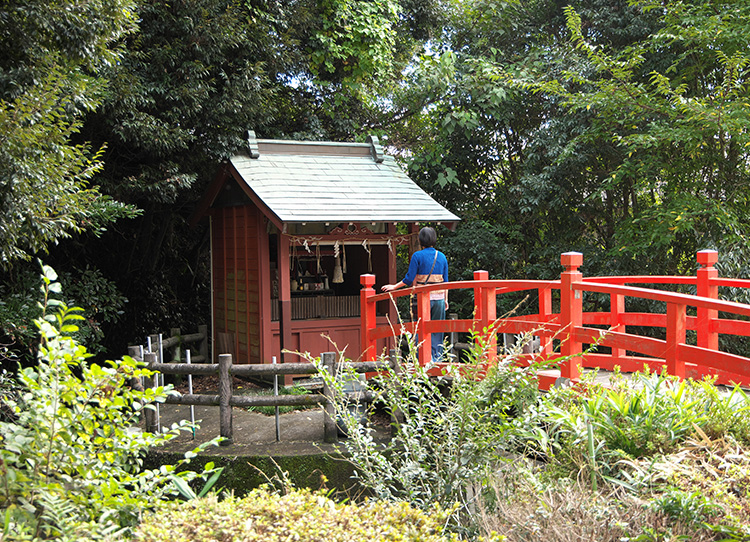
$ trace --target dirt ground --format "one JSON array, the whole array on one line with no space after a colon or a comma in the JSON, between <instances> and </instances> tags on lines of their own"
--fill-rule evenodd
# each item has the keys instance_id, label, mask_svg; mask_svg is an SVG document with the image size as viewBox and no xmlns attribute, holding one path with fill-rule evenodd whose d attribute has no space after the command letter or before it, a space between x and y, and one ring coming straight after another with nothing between
<instances>
[{"instance_id":1,"label":"dirt ground","mask_svg":"<svg viewBox=\"0 0 750 542\"><path fill-rule=\"evenodd\" d=\"M319 407L297 410L279 416L279 437L277 441L276 417L235 407L232 409L233 443L210 448L207 453L214 455L244 455L265 456L309 455L324 453L333 453L342 448L341 444L324 443L323 409ZM194 433L190 431L184 432L167 444L165 450L182 453L192 450L196 445L206 442L220 435L218 406L196 406L192 407L186 406L161 404L158 410L159 425L168 428L182 420L194 419L198 427ZM218 379L214 377L194 377L193 382L193 393L216 394L218 387ZM368 423L375 429L377 439L387 440L390 434L389 419L385 415L375 414ZM233 393L250 393L263 387L235 377ZM182 382L174 388L181 393L188 393L187 382Z\"/></svg>"}]
</instances>

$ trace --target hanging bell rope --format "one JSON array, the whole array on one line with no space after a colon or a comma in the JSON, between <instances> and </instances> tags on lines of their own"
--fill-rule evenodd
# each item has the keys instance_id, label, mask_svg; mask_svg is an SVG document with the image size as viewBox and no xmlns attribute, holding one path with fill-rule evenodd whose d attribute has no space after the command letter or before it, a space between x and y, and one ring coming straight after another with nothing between
<instances>
[{"instance_id":1,"label":"hanging bell rope","mask_svg":"<svg viewBox=\"0 0 750 542\"><path fill-rule=\"evenodd\" d=\"M372 273L372 255L370 247L368 242L366 238L364 241L363 239L362 245L367 252L368 256L368 273Z\"/></svg>"},{"instance_id":2,"label":"hanging bell rope","mask_svg":"<svg viewBox=\"0 0 750 542\"><path fill-rule=\"evenodd\" d=\"M337 255L335 258L335 264L333 272L332 283L339 284L344 282L343 272L342 269L340 257Z\"/></svg>"}]
</instances>

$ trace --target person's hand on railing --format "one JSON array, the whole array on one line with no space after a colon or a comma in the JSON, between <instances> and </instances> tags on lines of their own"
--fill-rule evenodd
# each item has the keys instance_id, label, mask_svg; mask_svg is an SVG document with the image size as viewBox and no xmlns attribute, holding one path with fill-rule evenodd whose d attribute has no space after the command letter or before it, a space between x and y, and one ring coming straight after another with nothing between
<instances>
[{"instance_id":1,"label":"person's hand on railing","mask_svg":"<svg viewBox=\"0 0 750 542\"><path fill-rule=\"evenodd\" d=\"M387 284L382 286L381 289L382 292L389 292L403 287L406 285L401 281L397 282L399 283L393 284Z\"/></svg>"}]
</instances>

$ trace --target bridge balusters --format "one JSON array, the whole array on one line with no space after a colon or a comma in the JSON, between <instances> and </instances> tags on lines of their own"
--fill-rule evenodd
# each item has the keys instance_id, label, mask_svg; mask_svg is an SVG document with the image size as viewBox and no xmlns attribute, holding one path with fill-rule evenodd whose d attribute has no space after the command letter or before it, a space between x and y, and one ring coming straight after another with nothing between
<instances>
[{"instance_id":1,"label":"bridge balusters","mask_svg":"<svg viewBox=\"0 0 750 542\"><path fill-rule=\"evenodd\" d=\"M626 330L625 326L622 322L622 316L625 311L625 296L618 294L612 294L610 297L610 330L617 332L625 332ZM611 349L611 356L613 365L623 367L625 360L625 349L621 348L613 347Z\"/></svg>"},{"instance_id":2,"label":"bridge balusters","mask_svg":"<svg viewBox=\"0 0 750 542\"><path fill-rule=\"evenodd\" d=\"M686 337L686 304L667 303L666 351L664 356L668 374L684 379L686 375L684 360L680 359L679 352L680 344L685 343Z\"/></svg>"},{"instance_id":3,"label":"bridge balusters","mask_svg":"<svg viewBox=\"0 0 750 542\"><path fill-rule=\"evenodd\" d=\"M544 322L550 322L552 317L552 287L550 286L538 289L539 303L539 310L540 320ZM553 345L552 334L541 331L539 332L541 353L544 359L549 359L553 354Z\"/></svg>"},{"instance_id":4,"label":"bridge balusters","mask_svg":"<svg viewBox=\"0 0 750 542\"><path fill-rule=\"evenodd\" d=\"M478 331L485 344L487 355L487 361L491 362L496 360L497 354L497 332L495 324L496 318L496 289L494 285L490 286L486 286L481 284L474 288L475 320L478 324ZM489 281L489 271L482 270L474 271L474 281Z\"/></svg>"},{"instance_id":5,"label":"bridge balusters","mask_svg":"<svg viewBox=\"0 0 750 542\"><path fill-rule=\"evenodd\" d=\"M419 339L418 352L417 351L419 364L423 367L430 363L432 357L431 352L431 336L426 331L427 323L431 320L430 295L429 293L420 292L416 294L417 296L417 322L416 331Z\"/></svg>"}]
</instances>

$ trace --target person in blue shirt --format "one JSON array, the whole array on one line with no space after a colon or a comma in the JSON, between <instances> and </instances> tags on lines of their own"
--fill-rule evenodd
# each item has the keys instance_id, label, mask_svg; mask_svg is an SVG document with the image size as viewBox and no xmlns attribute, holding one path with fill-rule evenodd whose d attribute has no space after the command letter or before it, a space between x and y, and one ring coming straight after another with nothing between
<instances>
[{"instance_id":1,"label":"person in blue shirt","mask_svg":"<svg viewBox=\"0 0 750 542\"><path fill-rule=\"evenodd\" d=\"M420 230L418 237L422 249L414 253L411 258L408 270L404 278L396 284L387 284L381 287L383 292L387 292L401 288L424 284L448 282L448 264L445 255L435 248L437 237L435 229L431 227L425 227ZM444 320L448 305L447 300L447 290L435 290L430 293L430 320ZM433 333L431 337L431 356L433 362L441 361L443 357L443 333Z\"/></svg>"}]
</instances>

